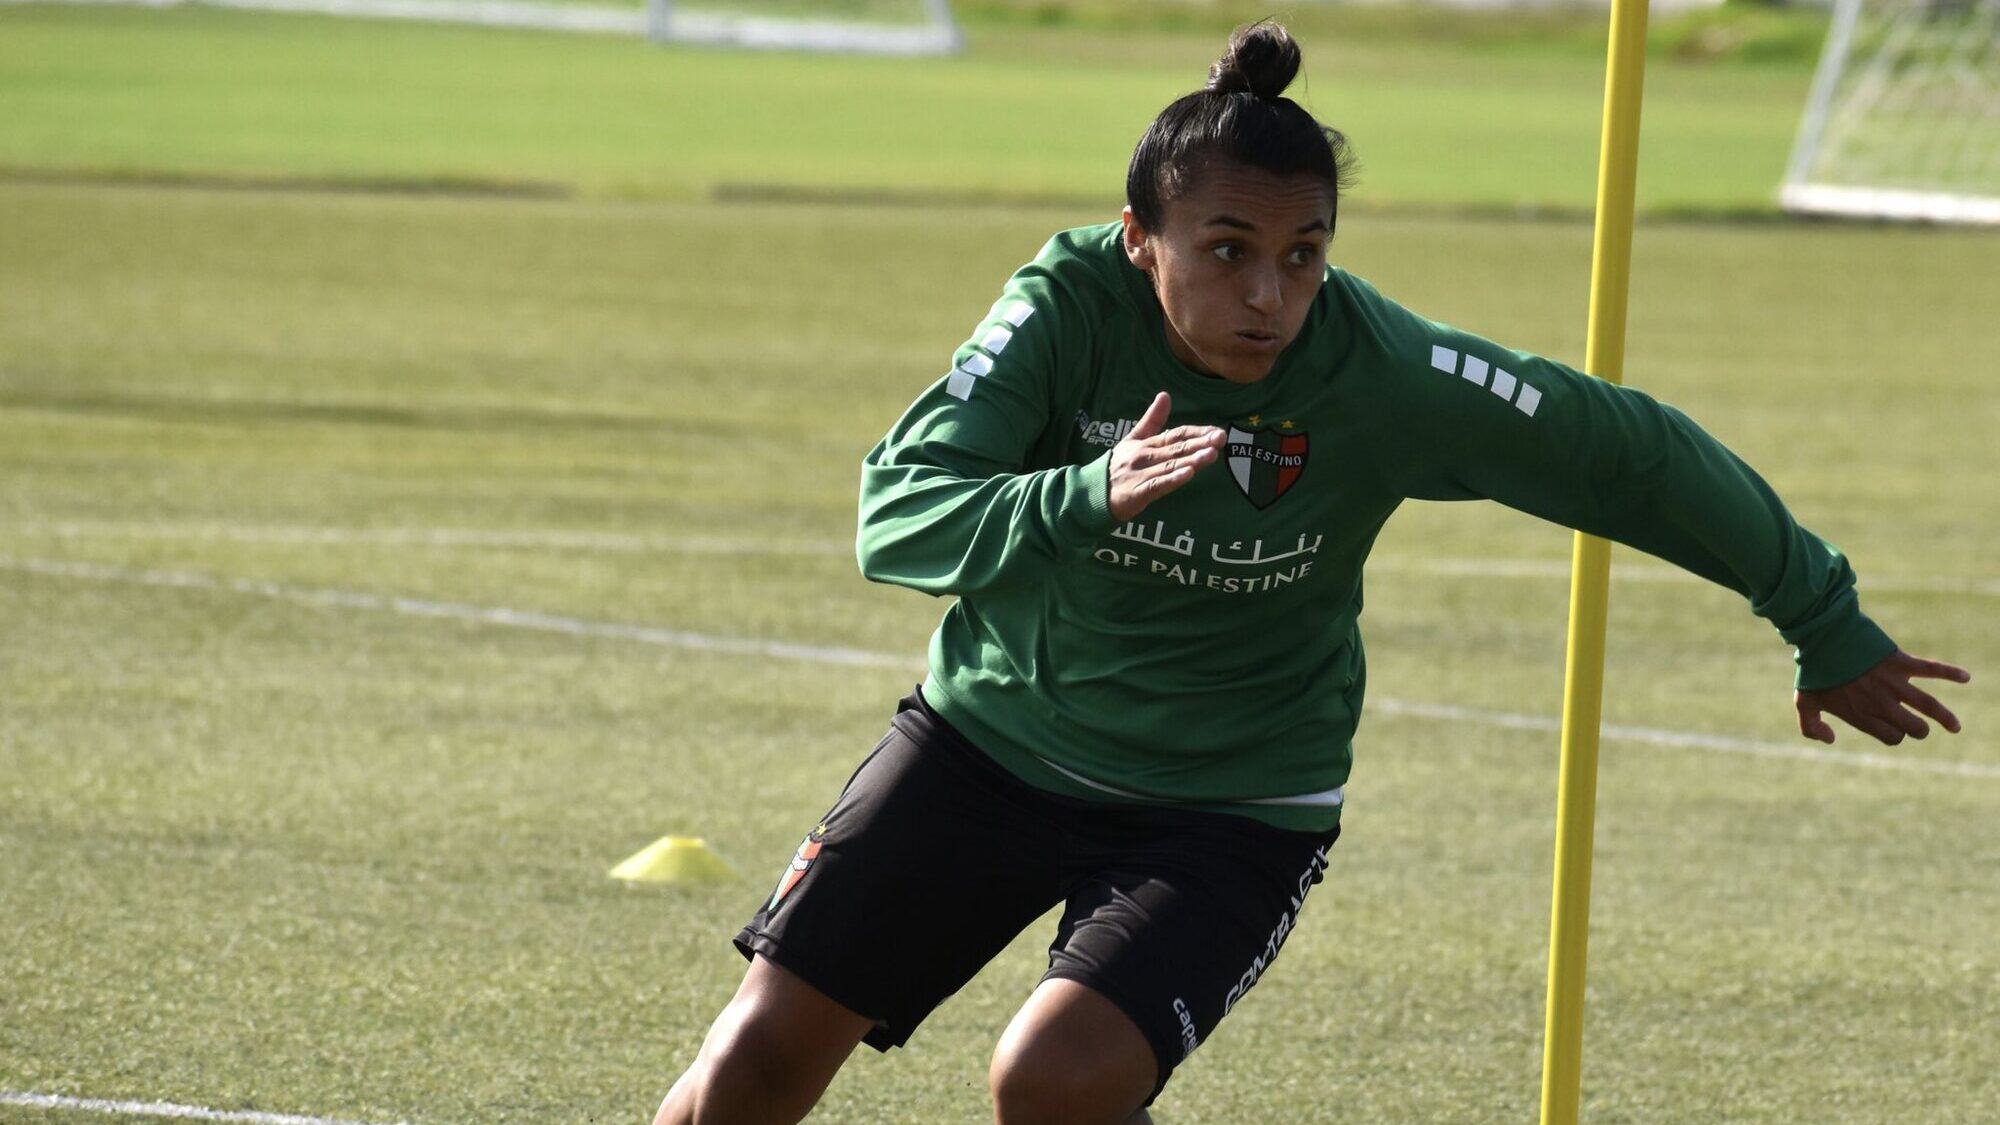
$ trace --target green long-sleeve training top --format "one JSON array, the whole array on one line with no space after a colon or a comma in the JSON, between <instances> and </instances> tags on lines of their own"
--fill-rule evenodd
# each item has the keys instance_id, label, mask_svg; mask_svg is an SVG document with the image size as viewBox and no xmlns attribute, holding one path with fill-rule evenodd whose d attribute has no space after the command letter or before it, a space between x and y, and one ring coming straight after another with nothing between
<instances>
[{"instance_id":1,"label":"green long-sleeve training top","mask_svg":"<svg viewBox=\"0 0 2000 1125\"><path fill-rule=\"evenodd\" d=\"M1196 373L1172 356L1150 280L1126 259L1117 223L1062 232L1013 277L945 376L920 396L863 463L857 553L867 578L955 598L931 640L925 695L935 709L1004 768L1043 790L1104 801L1164 802L1245 814L1282 827L1320 831L1338 822L1366 680L1359 616L1364 562L1382 525L1404 499L1487 499L1648 552L1740 593L1796 647L1799 688L1828 688L1857 677L1896 647L1859 609L1852 570L1841 553L1800 526L1762 478L1684 415L1644 394L1414 315L1349 273L1331 268L1300 333L1263 381L1241 385ZM1108 454L1162 389L1174 399L1170 425L1211 424L1228 432L1223 458L1122 526L1109 513Z\"/></svg>"}]
</instances>

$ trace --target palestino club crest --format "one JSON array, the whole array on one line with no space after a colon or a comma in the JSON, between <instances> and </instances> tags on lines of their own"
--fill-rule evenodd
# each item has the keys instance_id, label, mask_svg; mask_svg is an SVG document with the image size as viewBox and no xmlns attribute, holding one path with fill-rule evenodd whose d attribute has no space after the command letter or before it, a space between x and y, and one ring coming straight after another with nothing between
<instances>
[{"instance_id":1,"label":"palestino club crest","mask_svg":"<svg viewBox=\"0 0 2000 1125\"><path fill-rule=\"evenodd\" d=\"M1262 419L1254 414L1248 421L1255 428L1246 430L1233 425L1228 430L1226 463L1233 479L1249 501L1260 510L1267 508L1285 494L1301 476L1306 464L1309 446L1307 434L1295 429L1296 423L1288 419L1274 426L1258 426Z\"/></svg>"},{"instance_id":2,"label":"palestino club crest","mask_svg":"<svg viewBox=\"0 0 2000 1125\"><path fill-rule=\"evenodd\" d=\"M794 854L784 875L765 909L767 911L775 908L779 903L802 879L820 854L827 829L826 824L821 824L806 836Z\"/></svg>"}]
</instances>

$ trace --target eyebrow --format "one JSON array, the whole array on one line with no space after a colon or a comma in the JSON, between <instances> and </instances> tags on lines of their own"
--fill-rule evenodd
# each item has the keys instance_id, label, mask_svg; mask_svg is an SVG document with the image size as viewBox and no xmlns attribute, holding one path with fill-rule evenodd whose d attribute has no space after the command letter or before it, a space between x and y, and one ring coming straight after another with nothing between
<instances>
[{"instance_id":1,"label":"eyebrow","mask_svg":"<svg viewBox=\"0 0 2000 1125\"><path fill-rule=\"evenodd\" d=\"M1256 231L1255 225L1245 220L1228 214L1222 214L1211 217L1202 225L1209 226L1221 226L1248 231ZM1296 233L1303 235L1317 230L1324 231L1331 229L1324 219L1317 219L1312 222L1299 227Z\"/></svg>"}]
</instances>

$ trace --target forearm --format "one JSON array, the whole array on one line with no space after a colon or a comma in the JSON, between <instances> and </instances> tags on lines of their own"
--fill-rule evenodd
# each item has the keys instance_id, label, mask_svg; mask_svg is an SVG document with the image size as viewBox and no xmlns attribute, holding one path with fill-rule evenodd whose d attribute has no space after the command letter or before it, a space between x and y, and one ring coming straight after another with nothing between
<instances>
[{"instance_id":1,"label":"forearm","mask_svg":"<svg viewBox=\"0 0 2000 1125\"><path fill-rule=\"evenodd\" d=\"M1810 691L1848 682L1895 650L1894 642L1860 611L1854 571L1842 552L1798 523L1771 487L1745 464L1692 423L1669 411L1682 429L1675 440L1691 447L1686 457L1663 465L1654 478L1635 482L1629 502L1610 511L1594 513L1576 522L1583 528L1648 553L1745 595L1756 614L1771 622L1797 653L1797 687Z\"/></svg>"}]
</instances>

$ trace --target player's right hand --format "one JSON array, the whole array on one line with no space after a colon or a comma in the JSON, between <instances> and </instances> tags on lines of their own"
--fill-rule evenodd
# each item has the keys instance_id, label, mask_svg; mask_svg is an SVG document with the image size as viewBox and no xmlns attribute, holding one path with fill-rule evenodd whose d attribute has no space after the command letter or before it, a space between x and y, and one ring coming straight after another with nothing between
<instances>
[{"instance_id":1,"label":"player's right hand","mask_svg":"<svg viewBox=\"0 0 2000 1125\"><path fill-rule=\"evenodd\" d=\"M1169 394L1160 391L1130 433L1112 448L1109 470L1109 500L1113 518L1121 523L1133 520L1154 501L1186 484L1197 470L1218 460L1226 436L1222 430L1212 426L1183 426L1162 430L1172 408Z\"/></svg>"}]
</instances>

